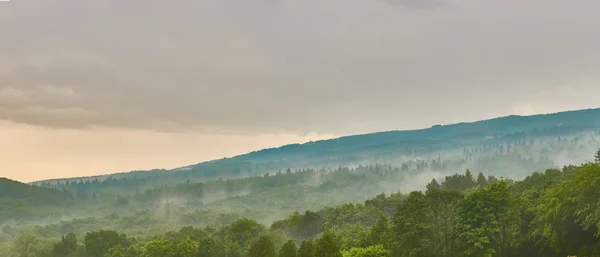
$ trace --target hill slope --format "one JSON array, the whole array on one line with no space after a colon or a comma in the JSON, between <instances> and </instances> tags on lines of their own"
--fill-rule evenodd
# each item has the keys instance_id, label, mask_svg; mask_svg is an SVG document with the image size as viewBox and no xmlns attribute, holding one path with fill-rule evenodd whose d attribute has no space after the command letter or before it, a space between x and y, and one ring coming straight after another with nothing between
<instances>
[{"instance_id":1,"label":"hill slope","mask_svg":"<svg viewBox=\"0 0 600 257\"><path fill-rule=\"evenodd\" d=\"M521 179L533 172L591 160L600 146L600 109L594 109L528 117L512 116L471 123L465 123L408 131L395 131L353 136L263 150L231 158L202 163L174 170L137 171L89 178L62 179L36 183L44 187L66 190L77 198L63 203L78 206L60 214L64 217L86 217L92 214L101 217L114 214L129 216L146 209L165 210L177 210L182 214L208 211L202 217L233 211L253 218L270 219L284 213L300 210L313 209L342 202L362 201L367 196L378 193L404 191L424 187L432 178L443 179L448 175L465 172L468 168L475 174L480 172L499 178ZM12 202L20 202L19 196L11 195ZM250 177L245 179L228 179L240 177Z\"/></svg>"},{"instance_id":2,"label":"hill slope","mask_svg":"<svg viewBox=\"0 0 600 257\"><path fill-rule=\"evenodd\" d=\"M52 201L55 199L63 199L63 192L58 191L41 187L33 186L16 181L5 178L0 177L0 198L11 198L25 200L33 200L41 202L45 202Z\"/></svg>"},{"instance_id":3,"label":"hill slope","mask_svg":"<svg viewBox=\"0 0 600 257\"><path fill-rule=\"evenodd\" d=\"M462 123L447 125L437 125L426 129L402 131L392 131L350 136L301 144L295 144L257 151L227 159L217 160L180 168L179 170L190 170L207 169L219 165L239 165L260 164L267 167L271 164L280 164L272 167L282 168L286 166L295 167L327 165L347 165L353 163L368 162L373 159L391 162L386 156L400 157L404 155L423 156L439 155L439 150L462 150L466 146L493 140L500 141L508 141L529 140L547 137L567 136L582 132L600 132L600 108L592 109L528 116L510 116L468 123Z\"/></svg>"},{"instance_id":4,"label":"hill slope","mask_svg":"<svg viewBox=\"0 0 600 257\"><path fill-rule=\"evenodd\" d=\"M38 216L39 208L53 205L58 206L63 205L67 199L71 199L71 194L66 191L62 191L41 187L29 185L8 179L4 178L0 178L0 207L0 225L4 219L16 217Z\"/></svg>"},{"instance_id":5,"label":"hill slope","mask_svg":"<svg viewBox=\"0 0 600 257\"><path fill-rule=\"evenodd\" d=\"M476 152L482 152L481 148L507 146L542 140L546 138L575 138L585 132L595 136L600 135L600 108L529 116L510 116L468 123L462 123L447 125L437 125L426 129L402 131L392 131L350 136L301 144L295 144L252 152L244 155L201 163L172 170L137 171L126 173L114 174L110 177L118 178L155 179L166 176L171 177L181 177L175 180L181 183L181 179L190 179L195 182L204 179L236 177L262 174L288 168L295 168L353 166L360 164L379 163L401 164L412 159L429 159L442 156L450 158ZM84 179L104 179L108 176L97 176ZM51 183L58 180L41 181ZM169 184L168 180L160 183ZM79 180L84 178L73 178Z\"/></svg>"}]
</instances>

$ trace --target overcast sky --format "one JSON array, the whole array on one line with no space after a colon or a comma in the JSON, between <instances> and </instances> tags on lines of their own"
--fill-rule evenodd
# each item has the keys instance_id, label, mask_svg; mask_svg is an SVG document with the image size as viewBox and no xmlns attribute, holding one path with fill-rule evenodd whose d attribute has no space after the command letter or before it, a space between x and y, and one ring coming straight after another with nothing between
<instances>
[{"instance_id":1,"label":"overcast sky","mask_svg":"<svg viewBox=\"0 0 600 257\"><path fill-rule=\"evenodd\" d=\"M599 1L497 0L167 0L14 0L0 3L0 169L0 176L27 181L45 178L112 173L134 169L171 168L266 147L357 133L415 128L515 114L533 114L600 106L600 32Z\"/></svg>"}]
</instances>

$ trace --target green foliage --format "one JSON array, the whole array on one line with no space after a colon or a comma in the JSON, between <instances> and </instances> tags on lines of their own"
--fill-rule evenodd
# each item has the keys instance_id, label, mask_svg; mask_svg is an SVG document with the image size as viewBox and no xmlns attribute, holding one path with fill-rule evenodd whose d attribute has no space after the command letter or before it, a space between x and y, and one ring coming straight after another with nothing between
<instances>
[{"instance_id":1,"label":"green foliage","mask_svg":"<svg viewBox=\"0 0 600 257\"><path fill-rule=\"evenodd\" d=\"M248 252L248 257L277 257L277 252L276 252L272 237L270 235L264 234L259 237L257 241L252 244Z\"/></svg>"},{"instance_id":2,"label":"green foliage","mask_svg":"<svg viewBox=\"0 0 600 257\"><path fill-rule=\"evenodd\" d=\"M366 226L359 222L353 223L344 224L338 227L334 228L328 231L335 235L338 240L340 249L343 250L355 247L359 247L364 245L368 241L366 241L369 234L369 227Z\"/></svg>"},{"instance_id":3,"label":"green foliage","mask_svg":"<svg viewBox=\"0 0 600 257\"><path fill-rule=\"evenodd\" d=\"M126 257L137 256L139 255L136 249L130 246L131 247L126 247L122 245L118 245L110 248L106 254L105 253L104 257Z\"/></svg>"},{"instance_id":4,"label":"green foliage","mask_svg":"<svg viewBox=\"0 0 600 257\"><path fill-rule=\"evenodd\" d=\"M141 256L144 257L150 257L171 256L172 254L174 249L172 249L172 242L171 242L165 238L159 238L150 241L146 243L142 249Z\"/></svg>"},{"instance_id":5,"label":"green foliage","mask_svg":"<svg viewBox=\"0 0 600 257\"><path fill-rule=\"evenodd\" d=\"M240 257L244 256L244 249L241 248L237 243L233 242L227 242L225 250L225 256L230 257Z\"/></svg>"},{"instance_id":6,"label":"green foliage","mask_svg":"<svg viewBox=\"0 0 600 257\"><path fill-rule=\"evenodd\" d=\"M57 257L61 257L70 256L76 253L78 248L77 241L75 234L71 233L67 235L62 237L60 241L54 244L53 248L51 252L51 256Z\"/></svg>"},{"instance_id":7,"label":"green foliage","mask_svg":"<svg viewBox=\"0 0 600 257\"><path fill-rule=\"evenodd\" d=\"M229 241L236 243L238 246L242 247L248 244L250 240L257 237L265 231L265 227L253 220L246 218L240 218L228 226L223 230L224 237Z\"/></svg>"},{"instance_id":8,"label":"green foliage","mask_svg":"<svg viewBox=\"0 0 600 257\"><path fill-rule=\"evenodd\" d=\"M478 175L476 182L479 187L486 187L488 183L487 179L486 178L483 174L483 173L480 172Z\"/></svg>"},{"instance_id":9,"label":"green foliage","mask_svg":"<svg viewBox=\"0 0 600 257\"><path fill-rule=\"evenodd\" d=\"M208 256L215 257L225 257L226 255L225 246L220 242L214 239L213 237L207 236L208 237L203 237L199 239L198 244L198 249L197 256L200 257Z\"/></svg>"},{"instance_id":10,"label":"green foliage","mask_svg":"<svg viewBox=\"0 0 600 257\"><path fill-rule=\"evenodd\" d=\"M311 237L317 235L320 231L321 227L323 223L323 218L317 213L306 211L304 215L302 215L296 212L287 218L283 220L274 222L271 227L271 229L278 230L282 230L299 238L306 238Z\"/></svg>"},{"instance_id":11,"label":"green foliage","mask_svg":"<svg viewBox=\"0 0 600 257\"><path fill-rule=\"evenodd\" d=\"M188 238L181 240L175 241L171 241L165 238L158 238L148 242L144 246L141 255L143 257L195 257L198 251L198 243Z\"/></svg>"},{"instance_id":12,"label":"green foliage","mask_svg":"<svg viewBox=\"0 0 600 257\"><path fill-rule=\"evenodd\" d=\"M198 243L197 243L189 238L184 239L186 240L182 240L173 245L176 250L174 255L172 256L175 257L195 257L198 249Z\"/></svg>"},{"instance_id":13,"label":"green foliage","mask_svg":"<svg viewBox=\"0 0 600 257\"><path fill-rule=\"evenodd\" d=\"M52 248L52 244L46 241L40 239L33 235L28 234L24 234L16 237L13 243L12 250L11 248L12 256L10 257L36 257L45 256Z\"/></svg>"},{"instance_id":14,"label":"green foliage","mask_svg":"<svg viewBox=\"0 0 600 257\"><path fill-rule=\"evenodd\" d=\"M298 250L298 257L314 257L316 248L315 244L312 238L310 239L304 240L301 244Z\"/></svg>"},{"instance_id":15,"label":"green foliage","mask_svg":"<svg viewBox=\"0 0 600 257\"><path fill-rule=\"evenodd\" d=\"M96 232L90 232L85 235L84 242L85 247L87 255L91 257L102 257L113 247L121 245L126 247L130 245L125 234L120 234L115 231L105 230L101 230Z\"/></svg>"},{"instance_id":16,"label":"green foliage","mask_svg":"<svg viewBox=\"0 0 600 257\"><path fill-rule=\"evenodd\" d=\"M50 189L36 186L29 185L15 181L0 177L0 207L0 225L6 220L18 218L23 219L43 216L48 217L53 215L53 212L59 210L59 208L69 203L72 198L71 194L67 191Z\"/></svg>"},{"instance_id":17,"label":"green foliage","mask_svg":"<svg viewBox=\"0 0 600 257\"><path fill-rule=\"evenodd\" d=\"M466 196L459 206L458 217L461 234L460 237L466 243L465 256L491 257L496 256L508 256L507 252L509 247L513 242L513 234L519 231L514 231L518 222L511 211L513 203L509 192L507 183L504 180L496 184L493 184L485 188L479 188Z\"/></svg>"},{"instance_id":18,"label":"green foliage","mask_svg":"<svg viewBox=\"0 0 600 257\"><path fill-rule=\"evenodd\" d=\"M342 254L343 257L389 257L391 252L381 245L373 245L375 246L371 246L364 248L353 248L347 251L344 251Z\"/></svg>"},{"instance_id":19,"label":"green foliage","mask_svg":"<svg viewBox=\"0 0 600 257\"><path fill-rule=\"evenodd\" d=\"M456 174L451 176L447 176L442 184L443 189L454 190L467 190L472 188L476 186L477 184L472 175L471 171L467 169L467 170L464 175Z\"/></svg>"},{"instance_id":20,"label":"green foliage","mask_svg":"<svg viewBox=\"0 0 600 257\"><path fill-rule=\"evenodd\" d=\"M430 221L429 208L426 196L421 192L413 192L397 207L397 211L392 220L394 226L393 235L394 247L393 245L394 254L399 256L414 257L423 257L434 256L432 252L433 246L431 236L433 232Z\"/></svg>"},{"instance_id":21,"label":"green foliage","mask_svg":"<svg viewBox=\"0 0 600 257\"><path fill-rule=\"evenodd\" d=\"M317 241L315 251L314 257L342 257L340 250L340 248L337 240L333 234L329 232L325 232Z\"/></svg>"},{"instance_id":22,"label":"green foliage","mask_svg":"<svg viewBox=\"0 0 600 257\"><path fill-rule=\"evenodd\" d=\"M298 255L298 251L297 246L295 240L290 239L283 245L279 252L279 257L297 257Z\"/></svg>"},{"instance_id":23,"label":"green foliage","mask_svg":"<svg viewBox=\"0 0 600 257\"><path fill-rule=\"evenodd\" d=\"M436 179L432 179L432 181L426 186L427 190L438 190L442 189L442 187L438 182Z\"/></svg>"},{"instance_id":24,"label":"green foliage","mask_svg":"<svg viewBox=\"0 0 600 257\"><path fill-rule=\"evenodd\" d=\"M377 221L375 225L371 228L369 232L365 243L369 246L377 245L381 245L386 247L386 249L390 249L391 245L391 233L388 218L382 214Z\"/></svg>"},{"instance_id":25,"label":"green foliage","mask_svg":"<svg viewBox=\"0 0 600 257\"><path fill-rule=\"evenodd\" d=\"M70 198L70 194L63 191L56 190L35 186L29 185L15 181L5 178L0 178L0 198L24 199L32 203L39 204L50 204L60 202L66 198Z\"/></svg>"},{"instance_id":26,"label":"green foliage","mask_svg":"<svg viewBox=\"0 0 600 257\"><path fill-rule=\"evenodd\" d=\"M457 240L458 234L456 220L459 202L463 199L463 195L460 191L446 190L428 190L425 195L428 205L427 214L430 219L429 223L431 228L431 241L433 245L432 249L436 256L441 257L454 256L458 247L457 244Z\"/></svg>"},{"instance_id":27,"label":"green foliage","mask_svg":"<svg viewBox=\"0 0 600 257\"><path fill-rule=\"evenodd\" d=\"M600 186L600 164L594 164L590 163L582 166L575 169L572 179L551 186L543 192L536 209L539 214L533 224L536 229L532 232L536 236L559 252L573 253L578 251L580 247L574 246L571 240L574 238L580 243L588 243L588 249L597 241L590 239L593 232L596 237L600 236L597 232L600 224L600 205L598 201L598 193Z\"/></svg>"},{"instance_id":28,"label":"green foliage","mask_svg":"<svg viewBox=\"0 0 600 257\"><path fill-rule=\"evenodd\" d=\"M594 257L600 253L600 205L598 201L600 188L600 164L587 164L580 166L568 166L561 169L549 169L542 173L534 173L520 181L497 180L479 173L476 180L470 173L448 176L439 183L433 179L425 192L415 191L408 194L380 194L361 203L345 203L293 214L273 223L269 230L257 220L201 209L178 216L179 209L168 204L163 206L171 209L171 216L155 211L141 211L132 216L111 215L98 218L80 219L43 226L24 227L13 222L3 224L0 234L0 256L15 257L120 257L124 256L147 257L194 257L207 256L220 257L273 256L323 257L358 256L439 257L507 257L511 256L560 257L571 255ZM349 169L340 168L328 175L338 179L337 186L356 178ZM376 167L359 169L385 173ZM269 178L295 175L287 172ZM98 230L120 226L123 230ZM85 236L83 241L78 244L76 236ZM303 240L296 252L296 240ZM114 197L107 200L113 206ZM9 245L1 240L12 240ZM137 204L131 201L128 206Z\"/></svg>"}]
</instances>

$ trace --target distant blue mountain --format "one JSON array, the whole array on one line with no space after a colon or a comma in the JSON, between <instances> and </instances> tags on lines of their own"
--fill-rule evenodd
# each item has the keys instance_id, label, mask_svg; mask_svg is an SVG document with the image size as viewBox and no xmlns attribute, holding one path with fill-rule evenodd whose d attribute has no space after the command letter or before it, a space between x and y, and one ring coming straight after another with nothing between
<instances>
[{"instance_id":1,"label":"distant blue mountain","mask_svg":"<svg viewBox=\"0 0 600 257\"><path fill-rule=\"evenodd\" d=\"M399 151L410 149L428 148L432 145L483 139L490 137L516 136L527 133L532 136L546 134L551 135L598 129L600 125L600 108L527 116L519 116L515 115L474 122L466 122L448 125L437 125L426 129L382 132L349 136L301 144L293 144L275 148L265 149L230 158L196 164L188 167L192 167L227 162L243 162L260 163L281 160L296 159L300 157L314 157L321 158L328 155L374 152L388 148L393 148Z\"/></svg>"},{"instance_id":2,"label":"distant blue mountain","mask_svg":"<svg viewBox=\"0 0 600 257\"><path fill-rule=\"evenodd\" d=\"M600 134L600 108L527 116L514 115L486 120L446 125L435 125L429 128L416 130L392 131L349 136L301 144L294 144L256 151L238 156L205 162L172 170L138 171L108 175L115 177L146 177L177 176L187 179L218 177L231 177L244 176L286 168L301 168L343 165L354 163L383 162L405 155L420 156L437 155L444 151L458 151L468 147L474 147L484 144L496 144L528 140L536 140L546 137L565 137L582 132L592 132ZM103 178L108 176L98 176L86 179Z\"/></svg>"}]
</instances>

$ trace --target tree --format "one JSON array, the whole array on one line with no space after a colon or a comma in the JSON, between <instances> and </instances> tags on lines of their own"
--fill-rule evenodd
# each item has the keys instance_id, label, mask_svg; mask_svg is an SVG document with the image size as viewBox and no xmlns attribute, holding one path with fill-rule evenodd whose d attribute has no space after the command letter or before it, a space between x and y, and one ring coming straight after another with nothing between
<instances>
[{"instance_id":1,"label":"tree","mask_svg":"<svg viewBox=\"0 0 600 257\"><path fill-rule=\"evenodd\" d=\"M111 248L110 248L104 256L105 257L125 257L129 256L126 248L120 245L118 245Z\"/></svg>"},{"instance_id":2,"label":"tree","mask_svg":"<svg viewBox=\"0 0 600 257\"><path fill-rule=\"evenodd\" d=\"M445 189L452 190L467 190L472 188L476 186L477 185L475 180L470 170L468 169L467 169L464 175L458 174L457 174L450 176L446 176L444 181L441 186Z\"/></svg>"},{"instance_id":3,"label":"tree","mask_svg":"<svg viewBox=\"0 0 600 257\"><path fill-rule=\"evenodd\" d=\"M298 257L314 257L315 255L315 245L313 239L307 239L302 242L298 251Z\"/></svg>"},{"instance_id":4,"label":"tree","mask_svg":"<svg viewBox=\"0 0 600 257\"><path fill-rule=\"evenodd\" d=\"M366 246L381 245L389 249L390 237L389 223L387 218L385 215L381 214L375 225L370 229L367 239Z\"/></svg>"},{"instance_id":5,"label":"tree","mask_svg":"<svg viewBox=\"0 0 600 257\"><path fill-rule=\"evenodd\" d=\"M230 241L226 243L225 248L225 256L230 257L240 257L244 256L243 251L245 250L235 242L231 241Z\"/></svg>"},{"instance_id":6,"label":"tree","mask_svg":"<svg viewBox=\"0 0 600 257\"><path fill-rule=\"evenodd\" d=\"M317 257L342 257L339 247L339 246L334 236L331 232L327 231L317 240L315 252L314 256Z\"/></svg>"},{"instance_id":7,"label":"tree","mask_svg":"<svg viewBox=\"0 0 600 257\"><path fill-rule=\"evenodd\" d=\"M476 183L474 178L470 170L468 169L467 169L461 186L463 190L465 190L470 189L476 186Z\"/></svg>"},{"instance_id":8,"label":"tree","mask_svg":"<svg viewBox=\"0 0 600 257\"><path fill-rule=\"evenodd\" d=\"M189 226L188 226L181 228L179 231L165 234L168 238L178 240L182 240L186 238L190 238L194 241L199 242L201 238L208 236L207 232L201 229L196 228Z\"/></svg>"},{"instance_id":9,"label":"tree","mask_svg":"<svg viewBox=\"0 0 600 257\"><path fill-rule=\"evenodd\" d=\"M277 255L273 241L273 240L270 235L264 234L259 237L257 241L252 244L248 252L248 257L277 257Z\"/></svg>"},{"instance_id":10,"label":"tree","mask_svg":"<svg viewBox=\"0 0 600 257\"><path fill-rule=\"evenodd\" d=\"M498 181L500 180L495 177L490 175L489 177L488 175L487 183L490 184L494 184L500 182Z\"/></svg>"},{"instance_id":11,"label":"tree","mask_svg":"<svg viewBox=\"0 0 600 257\"><path fill-rule=\"evenodd\" d=\"M481 171L478 175L477 180L477 185L481 187L486 187L488 183L487 179L485 177Z\"/></svg>"},{"instance_id":12,"label":"tree","mask_svg":"<svg viewBox=\"0 0 600 257\"><path fill-rule=\"evenodd\" d=\"M40 239L33 235L25 234L16 237L13 242L12 252L15 253L14 257L30 257L45 256L51 249L51 244L48 248Z\"/></svg>"},{"instance_id":13,"label":"tree","mask_svg":"<svg viewBox=\"0 0 600 257\"><path fill-rule=\"evenodd\" d=\"M360 222L353 222L351 221L331 229L330 232L332 232L338 240L338 245L340 249L347 249L355 247L360 247L365 246L368 240L367 239L369 236L369 228Z\"/></svg>"},{"instance_id":14,"label":"tree","mask_svg":"<svg viewBox=\"0 0 600 257\"><path fill-rule=\"evenodd\" d=\"M118 232L109 230L99 230L101 231L87 233L84 238L84 243L87 255L93 257L103 257L103 255L107 253L109 249L115 246L120 245L127 247L130 245L125 234L119 234Z\"/></svg>"},{"instance_id":15,"label":"tree","mask_svg":"<svg viewBox=\"0 0 600 257\"><path fill-rule=\"evenodd\" d=\"M215 257L224 257L225 255L225 248L222 244L211 237L204 237L199 239L198 244L198 249L197 256L200 257L208 256Z\"/></svg>"},{"instance_id":16,"label":"tree","mask_svg":"<svg viewBox=\"0 0 600 257\"><path fill-rule=\"evenodd\" d=\"M596 152L595 157L595 161L600 164L600 149Z\"/></svg>"},{"instance_id":17,"label":"tree","mask_svg":"<svg viewBox=\"0 0 600 257\"><path fill-rule=\"evenodd\" d=\"M347 251L344 251L342 254L343 257L389 257L391 253L381 245L376 245L374 246L370 246L366 248L353 248Z\"/></svg>"},{"instance_id":18,"label":"tree","mask_svg":"<svg viewBox=\"0 0 600 257\"><path fill-rule=\"evenodd\" d=\"M147 242L143 247L141 256L144 257L194 257L197 255L198 247L198 243L190 239L189 237L182 240L175 241L171 241L163 237Z\"/></svg>"},{"instance_id":19,"label":"tree","mask_svg":"<svg viewBox=\"0 0 600 257\"><path fill-rule=\"evenodd\" d=\"M77 252L77 242L75 234L71 233L64 236L62 236L60 241L54 244L51 253L52 256L61 257L68 256Z\"/></svg>"},{"instance_id":20,"label":"tree","mask_svg":"<svg viewBox=\"0 0 600 257\"><path fill-rule=\"evenodd\" d=\"M195 257L197 253L198 249L198 243L192 240L189 237L185 239L178 242L174 242L173 244L175 249L173 257Z\"/></svg>"},{"instance_id":21,"label":"tree","mask_svg":"<svg viewBox=\"0 0 600 257\"><path fill-rule=\"evenodd\" d=\"M141 257L168 257L172 256L171 251L172 251L171 246L171 242L165 238L157 238L146 243L142 249Z\"/></svg>"},{"instance_id":22,"label":"tree","mask_svg":"<svg viewBox=\"0 0 600 257\"><path fill-rule=\"evenodd\" d=\"M600 164L591 163L576 168L573 175L573 179L553 186L541 196L536 210L539 214L533 223L534 230L534 234L541 237L542 241L558 252L571 254L579 250L587 252L591 250L589 246L594 246L598 241L597 234L594 236L600 223L600 203L598 200L598 188L600 188ZM592 254L586 256L597 256Z\"/></svg>"},{"instance_id":23,"label":"tree","mask_svg":"<svg viewBox=\"0 0 600 257\"><path fill-rule=\"evenodd\" d=\"M292 239L290 239L283 245L279 252L279 257L297 257L298 253L296 242Z\"/></svg>"},{"instance_id":24,"label":"tree","mask_svg":"<svg viewBox=\"0 0 600 257\"><path fill-rule=\"evenodd\" d=\"M440 184L439 184L435 178L426 186L427 190L438 190L442 188Z\"/></svg>"},{"instance_id":25,"label":"tree","mask_svg":"<svg viewBox=\"0 0 600 257\"><path fill-rule=\"evenodd\" d=\"M108 252L102 257L123 257L138 256L136 249L130 246L131 247L125 247L121 245L117 245L109 249Z\"/></svg>"},{"instance_id":26,"label":"tree","mask_svg":"<svg viewBox=\"0 0 600 257\"><path fill-rule=\"evenodd\" d=\"M463 198L463 194L461 192L454 190L434 190L426 192L426 200L429 206L426 214L430 219L430 225L432 229L431 240L436 257L447 257L454 256L457 251L458 240L456 239L458 234L456 227L456 216L459 201Z\"/></svg>"},{"instance_id":27,"label":"tree","mask_svg":"<svg viewBox=\"0 0 600 257\"><path fill-rule=\"evenodd\" d=\"M225 231L227 240L237 243L241 248L245 245L253 238L257 238L261 233L265 231L264 226L253 220L246 218L241 218L236 220L226 227Z\"/></svg>"},{"instance_id":28,"label":"tree","mask_svg":"<svg viewBox=\"0 0 600 257\"><path fill-rule=\"evenodd\" d=\"M459 236L465 244L465 251L464 253L466 257L490 257L501 256L505 257L509 256L508 251L509 245L513 244L513 235L518 223L511 211L512 203L506 180L496 183L485 188L479 188L466 196L460 204L458 212L458 219L461 232Z\"/></svg>"},{"instance_id":29,"label":"tree","mask_svg":"<svg viewBox=\"0 0 600 257\"><path fill-rule=\"evenodd\" d=\"M410 193L408 197L397 206L397 211L392 219L393 225L393 241L395 245L393 246L394 256L419 257L425 257L434 256L433 252L431 224L431 218L427 199L422 192L415 191Z\"/></svg>"}]
</instances>

